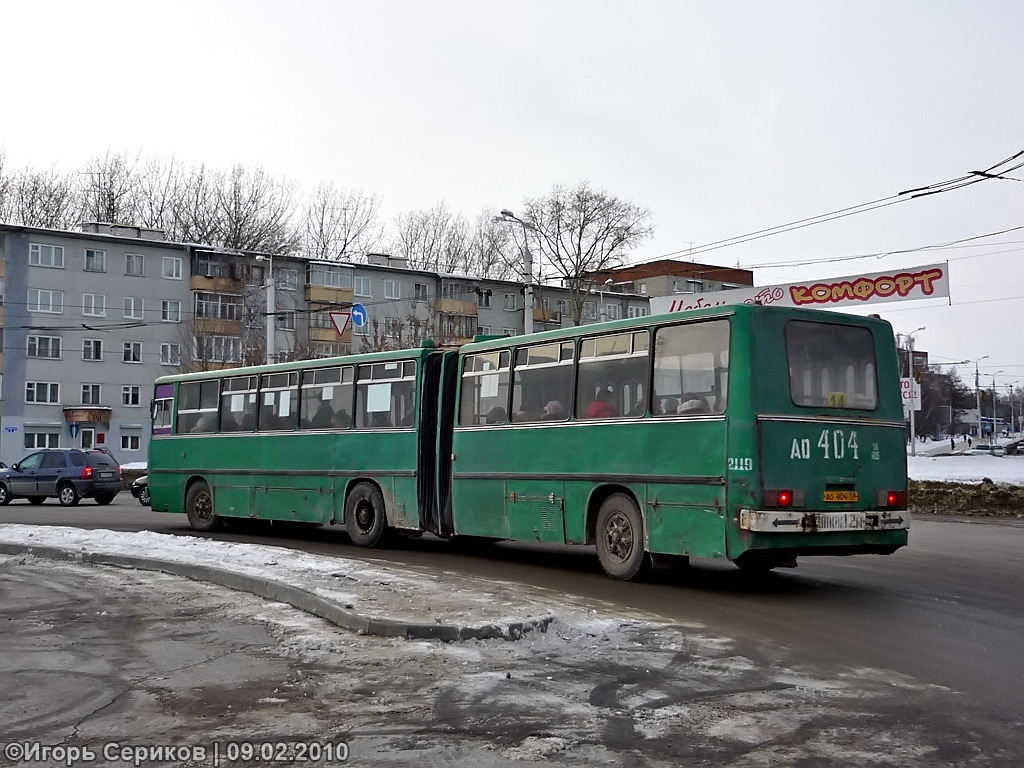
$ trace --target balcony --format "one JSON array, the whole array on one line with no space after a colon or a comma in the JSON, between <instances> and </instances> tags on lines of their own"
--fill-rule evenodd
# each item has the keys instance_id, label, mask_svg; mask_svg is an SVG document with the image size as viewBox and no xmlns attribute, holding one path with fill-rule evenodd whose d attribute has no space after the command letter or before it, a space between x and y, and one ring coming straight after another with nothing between
<instances>
[{"instance_id":1,"label":"balcony","mask_svg":"<svg viewBox=\"0 0 1024 768\"><path fill-rule=\"evenodd\" d=\"M353 289L350 287L331 287L319 285L309 284L305 288L305 297L307 302L311 303L320 303L333 305L342 304L351 304L353 300Z\"/></svg>"},{"instance_id":2,"label":"balcony","mask_svg":"<svg viewBox=\"0 0 1024 768\"><path fill-rule=\"evenodd\" d=\"M239 337L242 335L242 322L239 320L228 320L215 318L197 317L194 320L194 335L224 336Z\"/></svg>"},{"instance_id":3,"label":"balcony","mask_svg":"<svg viewBox=\"0 0 1024 768\"><path fill-rule=\"evenodd\" d=\"M196 274L191 277L190 286L193 291L213 293L241 294L244 290L244 282L240 279L234 279L230 277L208 277Z\"/></svg>"},{"instance_id":4,"label":"balcony","mask_svg":"<svg viewBox=\"0 0 1024 768\"><path fill-rule=\"evenodd\" d=\"M453 299L438 299L435 304L435 309L442 314L467 315L478 316L478 306L476 301L465 301Z\"/></svg>"}]
</instances>

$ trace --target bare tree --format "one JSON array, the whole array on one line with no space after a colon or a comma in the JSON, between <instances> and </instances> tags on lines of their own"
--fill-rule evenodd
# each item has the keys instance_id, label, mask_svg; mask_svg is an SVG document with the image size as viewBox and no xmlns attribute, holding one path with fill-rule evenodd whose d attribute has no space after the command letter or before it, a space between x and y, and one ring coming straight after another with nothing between
<instances>
[{"instance_id":1,"label":"bare tree","mask_svg":"<svg viewBox=\"0 0 1024 768\"><path fill-rule=\"evenodd\" d=\"M293 212L294 183L285 179L272 179L260 166L250 172L237 163L222 180L216 192L215 200L221 230L218 245L236 249L275 254L289 253L297 245L298 237L291 223Z\"/></svg>"},{"instance_id":2,"label":"bare tree","mask_svg":"<svg viewBox=\"0 0 1024 768\"><path fill-rule=\"evenodd\" d=\"M383 226L379 219L380 198L376 195L336 188L331 182L317 187L305 205L303 218L305 251L312 258L330 260L358 260L367 252L377 249L383 235Z\"/></svg>"},{"instance_id":3,"label":"bare tree","mask_svg":"<svg viewBox=\"0 0 1024 768\"><path fill-rule=\"evenodd\" d=\"M168 232L169 237L176 228L175 211L178 197L183 194L183 172L180 163L172 156L168 161L158 158L148 160L139 174L136 189L136 196L133 207L134 215L132 223L141 226L162 229Z\"/></svg>"},{"instance_id":4,"label":"bare tree","mask_svg":"<svg viewBox=\"0 0 1024 768\"><path fill-rule=\"evenodd\" d=\"M55 168L39 172L26 168L16 173L11 180L6 195L7 200L5 218L11 222L29 226L57 229L71 229L78 223L79 215L76 192L70 175Z\"/></svg>"},{"instance_id":5,"label":"bare tree","mask_svg":"<svg viewBox=\"0 0 1024 768\"><path fill-rule=\"evenodd\" d=\"M569 290L573 323L580 324L590 283L587 277L589 273L619 266L628 252L653 233L649 210L604 192L592 189L588 181L583 181L572 188L556 184L548 196L525 200L523 216L539 257L534 265L540 271L546 266L563 279L563 283Z\"/></svg>"},{"instance_id":6,"label":"bare tree","mask_svg":"<svg viewBox=\"0 0 1024 768\"><path fill-rule=\"evenodd\" d=\"M4 151L0 148L0 222L6 222L11 221L8 209L8 192L10 185L10 179L7 174L5 167L6 159Z\"/></svg>"},{"instance_id":7,"label":"bare tree","mask_svg":"<svg viewBox=\"0 0 1024 768\"><path fill-rule=\"evenodd\" d=\"M451 213L443 202L426 211L413 211L400 214L395 221L395 241L391 249L393 255L406 258L411 268L451 273L465 273L469 263L469 228L462 216Z\"/></svg>"},{"instance_id":8,"label":"bare tree","mask_svg":"<svg viewBox=\"0 0 1024 768\"><path fill-rule=\"evenodd\" d=\"M109 149L105 155L95 157L88 162L83 173L85 180L83 188L83 214L88 219L101 222L134 224L139 176L137 169L138 157L132 158L125 153L112 153Z\"/></svg>"},{"instance_id":9,"label":"bare tree","mask_svg":"<svg viewBox=\"0 0 1024 768\"><path fill-rule=\"evenodd\" d=\"M502 280L522 279L522 265L518 250L510 229L506 222L495 222L496 212L488 209L478 215L472 226L468 248L466 271L468 275Z\"/></svg>"},{"instance_id":10,"label":"bare tree","mask_svg":"<svg viewBox=\"0 0 1024 768\"><path fill-rule=\"evenodd\" d=\"M219 179L217 174L208 170L203 164L189 170L178 183L171 205L171 218L172 224L168 232L170 239L178 241L211 244L218 243L220 236L220 223L217 215L216 196Z\"/></svg>"}]
</instances>

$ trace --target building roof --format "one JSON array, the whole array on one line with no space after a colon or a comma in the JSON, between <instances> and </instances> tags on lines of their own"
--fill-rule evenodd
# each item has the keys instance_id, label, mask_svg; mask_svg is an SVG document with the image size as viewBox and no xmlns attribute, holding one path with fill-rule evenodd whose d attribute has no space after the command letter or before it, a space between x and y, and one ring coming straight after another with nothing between
<instances>
[{"instance_id":1,"label":"building roof","mask_svg":"<svg viewBox=\"0 0 1024 768\"><path fill-rule=\"evenodd\" d=\"M628 282L666 276L682 277L694 279L706 279L746 286L753 286L753 272L749 270L696 263L697 262L663 259L637 265L591 273L590 277L599 283L609 278L614 282Z\"/></svg>"}]
</instances>

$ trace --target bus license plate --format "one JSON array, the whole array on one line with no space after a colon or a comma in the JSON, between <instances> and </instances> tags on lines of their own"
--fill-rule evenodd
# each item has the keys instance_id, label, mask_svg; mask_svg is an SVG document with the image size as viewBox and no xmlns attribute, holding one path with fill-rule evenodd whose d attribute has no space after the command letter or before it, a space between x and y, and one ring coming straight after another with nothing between
<instances>
[{"instance_id":1,"label":"bus license plate","mask_svg":"<svg viewBox=\"0 0 1024 768\"><path fill-rule=\"evenodd\" d=\"M859 530L864 528L865 524L865 520L864 513L854 512L847 513L822 513L815 515L815 526L818 531L830 531Z\"/></svg>"},{"instance_id":2,"label":"bus license plate","mask_svg":"<svg viewBox=\"0 0 1024 768\"><path fill-rule=\"evenodd\" d=\"M823 494L823 502L838 502L843 503L856 502L860 499L857 491L836 490L825 490Z\"/></svg>"}]
</instances>

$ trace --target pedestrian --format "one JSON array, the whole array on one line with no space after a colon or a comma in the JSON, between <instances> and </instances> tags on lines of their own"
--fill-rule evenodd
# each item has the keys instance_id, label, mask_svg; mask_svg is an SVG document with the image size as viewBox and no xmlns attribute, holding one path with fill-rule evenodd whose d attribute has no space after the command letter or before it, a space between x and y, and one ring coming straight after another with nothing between
<instances>
[{"instance_id":1,"label":"pedestrian","mask_svg":"<svg viewBox=\"0 0 1024 768\"><path fill-rule=\"evenodd\" d=\"M951 447L951 451L955 450L955 439L952 435L950 439Z\"/></svg>"},{"instance_id":2,"label":"pedestrian","mask_svg":"<svg viewBox=\"0 0 1024 768\"><path fill-rule=\"evenodd\" d=\"M970 447L971 449L973 442L972 444L972 439L970 435L968 435L967 440L969 449Z\"/></svg>"}]
</instances>

